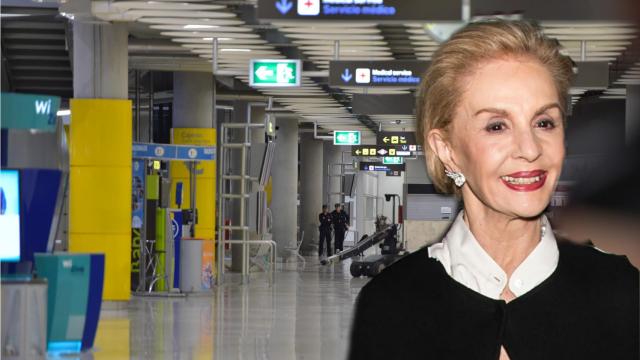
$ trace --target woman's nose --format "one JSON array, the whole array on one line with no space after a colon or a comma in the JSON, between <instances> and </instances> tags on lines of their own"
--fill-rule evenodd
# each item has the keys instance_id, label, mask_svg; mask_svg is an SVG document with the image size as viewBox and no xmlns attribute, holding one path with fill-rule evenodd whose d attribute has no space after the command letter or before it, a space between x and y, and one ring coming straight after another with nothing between
<instances>
[{"instance_id":1,"label":"woman's nose","mask_svg":"<svg viewBox=\"0 0 640 360\"><path fill-rule=\"evenodd\" d=\"M542 153L542 147L540 141L536 135L533 129L523 129L516 132L514 151L514 158L521 158L529 162L532 162L539 158Z\"/></svg>"}]
</instances>

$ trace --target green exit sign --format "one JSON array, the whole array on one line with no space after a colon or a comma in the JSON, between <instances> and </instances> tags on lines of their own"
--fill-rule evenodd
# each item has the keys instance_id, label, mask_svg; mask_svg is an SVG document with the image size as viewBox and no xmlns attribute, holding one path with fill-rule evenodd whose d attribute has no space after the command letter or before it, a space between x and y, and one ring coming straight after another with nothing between
<instances>
[{"instance_id":1,"label":"green exit sign","mask_svg":"<svg viewBox=\"0 0 640 360\"><path fill-rule=\"evenodd\" d=\"M250 86L255 87L295 87L300 86L301 68L301 60L286 60L251 59L249 72L250 76Z\"/></svg>"},{"instance_id":2,"label":"green exit sign","mask_svg":"<svg viewBox=\"0 0 640 360\"><path fill-rule=\"evenodd\" d=\"M403 164L403 158L401 157L383 157L383 164Z\"/></svg>"},{"instance_id":3,"label":"green exit sign","mask_svg":"<svg viewBox=\"0 0 640 360\"><path fill-rule=\"evenodd\" d=\"M333 141L334 145L360 145L361 141L361 136L360 131L334 131L333 136L334 136Z\"/></svg>"}]
</instances>

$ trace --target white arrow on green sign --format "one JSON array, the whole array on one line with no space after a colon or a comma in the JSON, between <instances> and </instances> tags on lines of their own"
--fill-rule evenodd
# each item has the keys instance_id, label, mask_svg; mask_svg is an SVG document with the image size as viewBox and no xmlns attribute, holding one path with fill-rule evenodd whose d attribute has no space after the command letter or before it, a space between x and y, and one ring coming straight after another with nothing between
<instances>
[{"instance_id":1,"label":"white arrow on green sign","mask_svg":"<svg viewBox=\"0 0 640 360\"><path fill-rule=\"evenodd\" d=\"M334 131L334 142L333 140L334 145L360 145L361 141L360 131Z\"/></svg>"},{"instance_id":2,"label":"white arrow on green sign","mask_svg":"<svg viewBox=\"0 0 640 360\"><path fill-rule=\"evenodd\" d=\"M274 60L264 59L251 59L249 72L250 76L250 86L255 87L294 87L300 86L301 60L276 59Z\"/></svg>"}]
</instances>

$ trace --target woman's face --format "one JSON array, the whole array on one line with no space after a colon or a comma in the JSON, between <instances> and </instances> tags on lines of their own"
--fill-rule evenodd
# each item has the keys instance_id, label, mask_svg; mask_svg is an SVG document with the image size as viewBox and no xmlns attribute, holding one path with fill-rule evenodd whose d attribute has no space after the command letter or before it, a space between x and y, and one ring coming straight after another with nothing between
<instances>
[{"instance_id":1,"label":"woman's face","mask_svg":"<svg viewBox=\"0 0 640 360\"><path fill-rule=\"evenodd\" d=\"M539 62L527 59L507 58L493 60L481 65L475 73L463 79L463 93L447 136L435 129L437 136L430 141L448 169L462 172L468 181L461 190L465 205L477 205L511 217L528 218L538 216L546 207L560 174L564 156L564 137L563 118L557 91L550 73Z\"/></svg>"}]
</instances>

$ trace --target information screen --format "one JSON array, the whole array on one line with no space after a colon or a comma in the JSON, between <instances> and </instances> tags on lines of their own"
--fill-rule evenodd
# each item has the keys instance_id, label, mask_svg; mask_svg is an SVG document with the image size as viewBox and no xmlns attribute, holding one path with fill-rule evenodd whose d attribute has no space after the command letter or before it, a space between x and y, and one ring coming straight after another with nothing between
<instances>
[{"instance_id":1,"label":"information screen","mask_svg":"<svg viewBox=\"0 0 640 360\"><path fill-rule=\"evenodd\" d=\"M20 207L19 184L19 170L0 170L0 261L15 262L20 261Z\"/></svg>"}]
</instances>

